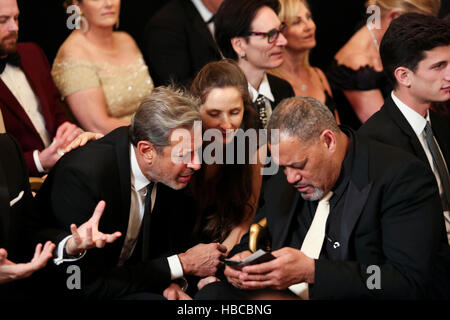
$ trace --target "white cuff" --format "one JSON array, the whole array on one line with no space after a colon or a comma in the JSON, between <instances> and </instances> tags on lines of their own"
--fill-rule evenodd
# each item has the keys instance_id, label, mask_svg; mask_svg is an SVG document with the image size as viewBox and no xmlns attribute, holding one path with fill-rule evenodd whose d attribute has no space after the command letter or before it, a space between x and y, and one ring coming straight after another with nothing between
<instances>
[{"instance_id":1,"label":"white cuff","mask_svg":"<svg viewBox=\"0 0 450 320\"><path fill-rule=\"evenodd\" d=\"M299 283L289 286L289 290L298 296L305 300L309 300L309 287L307 283L305 282L301 283Z\"/></svg>"},{"instance_id":2,"label":"white cuff","mask_svg":"<svg viewBox=\"0 0 450 320\"><path fill-rule=\"evenodd\" d=\"M64 258L64 252L65 246L70 237L72 237L72 235L69 235L61 241L60 242L58 245L57 250L57 257L53 259L53 262L57 265L59 265L65 262L71 262L76 261L84 257L86 250L84 250L80 256L76 257L68 258Z\"/></svg>"},{"instance_id":3,"label":"white cuff","mask_svg":"<svg viewBox=\"0 0 450 320\"><path fill-rule=\"evenodd\" d=\"M177 255L174 255L167 258L168 260L170 270L171 274L171 280L174 280L183 277L183 271L181 263Z\"/></svg>"},{"instance_id":4,"label":"white cuff","mask_svg":"<svg viewBox=\"0 0 450 320\"><path fill-rule=\"evenodd\" d=\"M39 158L39 150L34 150L33 154L33 158L37 169L39 173L43 173L46 172L42 166L42 165Z\"/></svg>"}]
</instances>

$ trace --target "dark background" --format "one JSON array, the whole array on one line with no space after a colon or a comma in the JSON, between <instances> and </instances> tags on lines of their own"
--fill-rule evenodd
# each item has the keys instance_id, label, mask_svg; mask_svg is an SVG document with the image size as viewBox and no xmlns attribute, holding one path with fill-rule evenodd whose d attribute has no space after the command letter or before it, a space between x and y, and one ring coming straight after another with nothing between
<instances>
[{"instance_id":1,"label":"dark background","mask_svg":"<svg viewBox=\"0 0 450 320\"><path fill-rule=\"evenodd\" d=\"M345 43L361 24L364 18L365 10L364 4L366 0L309 0L314 19L317 25L317 47L311 52L311 64L326 70L337 50ZM51 64L59 47L71 31L66 27L67 15L63 6L63 0L47 0L43 1L25 0L18 0L20 11L20 25L19 40L36 42L43 49ZM119 29L127 32L133 36L137 43L141 45L144 36L143 31L146 23L155 12L159 8L170 0L122 0ZM450 12L450 0L442 0L441 17Z\"/></svg>"}]
</instances>

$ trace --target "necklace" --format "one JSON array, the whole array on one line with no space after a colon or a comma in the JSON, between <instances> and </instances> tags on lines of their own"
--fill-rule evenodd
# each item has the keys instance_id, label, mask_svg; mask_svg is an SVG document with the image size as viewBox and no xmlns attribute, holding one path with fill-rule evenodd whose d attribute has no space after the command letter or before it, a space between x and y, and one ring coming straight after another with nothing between
<instances>
[{"instance_id":1,"label":"necklace","mask_svg":"<svg viewBox=\"0 0 450 320\"><path fill-rule=\"evenodd\" d=\"M374 34L371 28L372 27L369 27L366 23L366 26L372 38L374 44L378 52L379 50L379 45L377 39L376 39Z\"/></svg>"}]
</instances>

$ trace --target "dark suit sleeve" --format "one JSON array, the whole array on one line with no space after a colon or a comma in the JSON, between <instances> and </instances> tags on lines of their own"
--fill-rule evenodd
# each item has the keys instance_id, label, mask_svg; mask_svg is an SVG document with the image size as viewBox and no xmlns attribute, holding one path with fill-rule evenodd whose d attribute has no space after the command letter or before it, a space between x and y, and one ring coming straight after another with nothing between
<instances>
[{"instance_id":1,"label":"dark suit sleeve","mask_svg":"<svg viewBox=\"0 0 450 320\"><path fill-rule=\"evenodd\" d=\"M381 190L372 190L365 210L378 210L379 214L362 214L358 223L360 226L353 236L355 237L355 250L357 256L368 256L363 253L372 248L376 251L381 246L385 259L376 263L380 271L380 289L369 289L368 282L374 285L373 271L368 271L369 265L375 265L372 260L370 264L361 259L357 261L333 261L322 259L315 261L315 282L310 291L311 296L315 299L376 298L386 299L405 298L415 299L429 296L430 280L439 242L439 233L442 214L439 197L434 179L419 160L413 160L396 171ZM373 242L372 232L379 232L382 238L377 241ZM380 232L373 229L380 227ZM425 174L416 174L421 171Z\"/></svg>"},{"instance_id":2,"label":"dark suit sleeve","mask_svg":"<svg viewBox=\"0 0 450 320\"><path fill-rule=\"evenodd\" d=\"M183 27L183 17L181 17L175 12L173 17L159 16L154 16L147 25L145 34L143 52L146 62L149 67L151 75L155 83L155 86L168 84L173 80L177 82L185 83L191 79L193 71L191 59L189 55L188 41L186 35L186 28Z\"/></svg>"},{"instance_id":3,"label":"dark suit sleeve","mask_svg":"<svg viewBox=\"0 0 450 320\"><path fill-rule=\"evenodd\" d=\"M95 207L100 200L106 200L106 207L99 225L99 230L105 233L112 233L118 230L118 222L110 219L113 214L112 210L119 210L121 209L108 207L107 195L102 194L101 187L81 171L70 165L62 166L57 165L40 191L37 198L42 215L49 213L53 216L46 219L48 228L41 231L41 238L52 238L57 245L69 233L71 223L75 223L78 227L91 217ZM122 230L122 237L113 244L107 244L105 248L88 250L85 256L76 262L64 263L60 266L62 273L70 265L79 265L82 276L82 294L87 297L104 298L117 298L128 294L142 292L160 292L167 287L170 282L170 271L166 256L143 262L129 263L117 268L118 259L126 231Z\"/></svg>"}]
</instances>

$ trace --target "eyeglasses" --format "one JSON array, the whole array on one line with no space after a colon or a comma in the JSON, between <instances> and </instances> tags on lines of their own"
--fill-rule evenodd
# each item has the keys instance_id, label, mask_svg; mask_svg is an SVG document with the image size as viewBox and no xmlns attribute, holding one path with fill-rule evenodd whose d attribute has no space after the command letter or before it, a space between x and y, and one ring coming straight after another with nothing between
<instances>
[{"instance_id":1,"label":"eyeglasses","mask_svg":"<svg viewBox=\"0 0 450 320\"><path fill-rule=\"evenodd\" d=\"M284 32L287 26L285 22L283 22L278 29L273 29L267 32L256 32L250 31L247 36L254 35L267 37L268 43L270 44L274 42L278 39L279 35Z\"/></svg>"}]
</instances>

